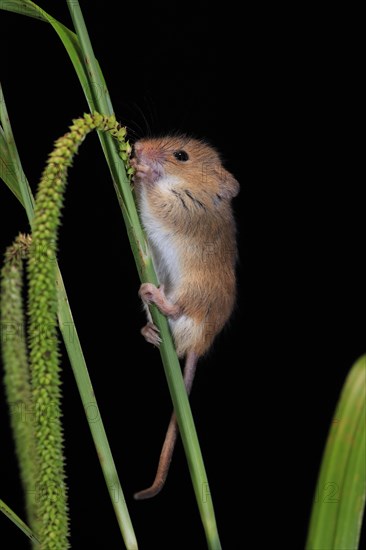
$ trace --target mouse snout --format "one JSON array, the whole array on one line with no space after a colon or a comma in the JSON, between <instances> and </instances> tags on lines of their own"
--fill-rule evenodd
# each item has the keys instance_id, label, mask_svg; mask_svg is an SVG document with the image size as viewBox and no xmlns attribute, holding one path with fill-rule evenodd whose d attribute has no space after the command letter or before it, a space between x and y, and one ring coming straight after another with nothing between
<instances>
[{"instance_id":1,"label":"mouse snout","mask_svg":"<svg viewBox=\"0 0 366 550\"><path fill-rule=\"evenodd\" d=\"M143 147L141 143L137 142L132 146L131 158L136 158L139 154L141 151Z\"/></svg>"},{"instance_id":2,"label":"mouse snout","mask_svg":"<svg viewBox=\"0 0 366 550\"><path fill-rule=\"evenodd\" d=\"M148 163L159 163L164 161L164 152L161 148L157 147L155 143L151 141L138 141L134 143L133 149L132 156L136 158L140 161Z\"/></svg>"},{"instance_id":3,"label":"mouse snout","mask_svg":"<svg viewBox=\"0 0 366 550\"><path fill-rule=\"evenodd\" d=\"M156 151L156 148L150 146L146 143L138 141L133 145L130 163L135 169L135 181L138 181L151 184L156 182L161 176L163 172L163 169L159 160L159 151Z\"/></svg>"}]
</instances>

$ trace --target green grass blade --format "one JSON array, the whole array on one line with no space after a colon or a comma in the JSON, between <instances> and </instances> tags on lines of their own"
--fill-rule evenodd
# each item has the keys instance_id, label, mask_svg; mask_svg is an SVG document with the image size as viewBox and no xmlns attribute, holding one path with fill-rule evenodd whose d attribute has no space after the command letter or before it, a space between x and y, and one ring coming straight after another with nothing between
<instances>
[{"instance_id":1,"label":"green grass blade","mask_svg":"<svg viewBox=\"0 0 366 550\"><path fill-rule=\"evenodd\" d=\"M113 108L103 75L100 69L98 62L92 54L88 60L93 66L93 71L90 75L84 59L84 50L80 46L79 40L76 34L55 19L49 14L29 0L12 0L5 9L34 17L50 23L58 35L69 55L82 87L91 112L97 111L109 115L113 114ZM122 187L129 188L129 180L126 176L124 165L116 151L111 136L99 133L103 150L111 172L116 189L118 199L124 214L126 225L136 225L136 219L133 223L128 218L128 209L124 209ZM82 29L83 40L89 40L78 4L74 1L70 7L71 15L77 27ZM87 51L92 52L90 42ZM132 206L133 202L131 195L130 203Z\"/></svg>"},{"instance_id":2,"label":"green grass blade","mask_svg":"<svg viewBox=\"0 0 366 550\"><path fill-rule=\"evenodd\" d=\"M42 15L46 12L29 0L8 0L0 4L0 8L4 10L16 13L23 15L41 20L46 21L46 18Z\"/></svg>"},{"instance_id":3,"label":"green grass blade","mask_svg":"<svg viewBox=\"0 0 366 550\"><path fill-rule=\"evenodd\" d=\"M108 489L118 523L126 545L127 549L132 550L137 549L137 544L129 514L109 444L107 438L94 391L87 368L74 368L74 374L84 407L85 412L89 415L91 410L93 414L93 421L89 421L89 426L101 465L106 484ZM72 364L77 365L85 361L82 355L82 350L69 307L67 302L66 295L60 271L58 271L57 278L57 282L59 297L59 307L58 312L59 324L63 337L69 358Z\"/></svg>"},{"instance_id":4,"label":"green grass blade","mask_svg":"<svg viewBox=\"0 0 366 550\"><path fill-rule=\"evenodd\" d=\"M69 5L70 12L77 35L79 46L82 53L80 57L81 63L87 67L88 89L94 105L99 113L107 115L114 115L113 107L103 74L95 57L79 4L76 1ZM127 176L124 165L116 150L115 144L109 134L98 132L105 157L111 172L118 199L126 225L130 230L134 230L138 232L137 239L143 242L144 238L140 225L130 187L130 182Z\"/></svg>"},{"instance_id":5,"label":"green grass blade","mask_svg":"<svg viewBox=\"0 0 366 550\"><path fill-rule=\"evenodd\" d=\"M316 550L320 549L335 550L342 548L357 549L360 535L365 504L366 484L366 455L365 434L366 412L366 356L362 356L352 368L346 380L334 415L334 419L328 436L316 489L316 496L311 515L306 550Z\"/></svg>"},{"instance_id":6,"label":"green grass blade","mask_svg":"<svg viewBox=\"0 0 366 550\"><path fill-rule=\"evenodd\" d=\"M54 18L44 10L29 0L11 0L0 5L0 8L20 14L35 18L51 24L61 40L68 54L76 72L86 97L89 106L92 113L96 108L93 100L93 96L82 59L82 54L77 37L72 31Z\"/></svg>"},{"instance_id":7,"label":"green grass blade","mask_svg":"<svg viewBox=\"0 0 366 550\"><path fill-rule=\"evenodd\" d=\"M2 128L0 126L0 177L8 187L10 190L21 203L24 206L22 197L19 188L18 179L11 166L9 152L6 143L4 133Z\"/></svg>"},{"instance_id":8,"label":"green grass blade","mask_svg":"<svg viewBox=\"0 0 366 550\"><path fill-rule=\"evenodd\" d=\"M348 461L347 470L344 477L342 497L340 501L340 506L334 542L334 548L356 548L359 542L365 503L366 485L366 398L365 394L361 398L359 416L353 439L353 448ZM361 383L366 385L365 376Z\"/></svg>"},{"instance_id":9,"label":"green grass blade","mask_svg":"<svg viewBox=\"0 0 366 550\"><path fill-rule=\"evenodd\" d=\"M39 544L39 541L28 526L12 511L0 498L0 511L6 515L15 525L24 532L33 543Z\"/></svg>"},{"instance_id":10,"label":"green grass blade","mask_svg":"<svg viewBox=\"0 0 366 550\"><path fill-rule=\"evenodd\" d=\"M0 84L0 122L2 126L0 135L1 153L1 177L25 208L29 221L33 218L34 202L31 191L23 170L21 164L17 149L12 132L1 83Z\"/></svg>"}]
</instances>

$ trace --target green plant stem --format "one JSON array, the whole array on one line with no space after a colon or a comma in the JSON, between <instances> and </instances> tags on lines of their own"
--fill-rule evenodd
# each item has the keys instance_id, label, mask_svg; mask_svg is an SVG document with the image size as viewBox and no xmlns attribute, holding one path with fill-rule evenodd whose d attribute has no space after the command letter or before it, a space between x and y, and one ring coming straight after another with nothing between
<instances>
[{"instance_id":1,"label":"green plant stem","mask_svg":"<svg viewBox=\"0 0 366 550\"><path fill-rule=\"evenodd\" d=\"M8 507L0 498L0 511L6 515L17 527L23 531L26 535L34 544L34 548L38 548L39 542L40 542L37 538L32 532L31 529Z\"/></svg>"},{"instance_id":2,"label":"green plant stem","mask_svg":"<svg viewBox=\"0 0 366 550\"><path fill-rule=\"evenodd\" d=\"M101 415L87 368L80 368L85 362L78 335L76 331L71 312L68 305L61 273L58 270L57 277L58 301L58 318L60 328L70 361L73 366L73 371L95 446L106 484L114 510L127 550L137 550L138 546L123 492L117 473L112 453L106 435Z\"/></svg>"}]
</instances>

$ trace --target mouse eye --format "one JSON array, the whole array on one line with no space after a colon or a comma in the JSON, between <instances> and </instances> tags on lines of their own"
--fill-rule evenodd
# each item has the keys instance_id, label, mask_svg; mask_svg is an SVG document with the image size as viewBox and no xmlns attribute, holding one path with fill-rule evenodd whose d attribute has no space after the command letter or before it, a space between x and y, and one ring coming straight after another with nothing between
<instances>
[{"instance_id":1,"label":"mouse eye","mask_svg":"<svg viewBox=\"0 0 366 550\"><path fill-rule=\"evenodd\" d=\"M179 161L185 162L186 161L189 159L189 156L186 151L182 150L178 150L180 151L175 151L173 154L175 158Z\"/></svg>"}]
</instances>

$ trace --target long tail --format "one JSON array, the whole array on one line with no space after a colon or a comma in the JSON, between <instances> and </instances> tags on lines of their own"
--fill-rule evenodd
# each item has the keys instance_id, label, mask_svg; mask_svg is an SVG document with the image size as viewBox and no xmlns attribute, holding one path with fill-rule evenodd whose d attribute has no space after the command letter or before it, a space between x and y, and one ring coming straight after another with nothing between
<instances>
[{"instance_id":1,"label":"long tail","mask_svg":"<svg viewBox=\"0 0 366 550\"><path fill-rule=\"evenodd\" d=\"M141 500L151 498L155 496L160 492L164 485L167 477L179 430L176 419L175 413L173 411L169 424L162 449L156 474L153 484L148 488L134 494L134 500ZM198 357L194 352L188 352L186 359L183 374L184 381L187 393L189 396L191 390L195 374Z\"/></svg>"}]
</instances>

